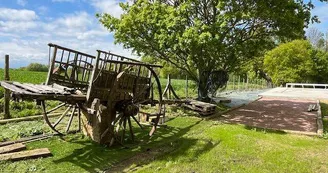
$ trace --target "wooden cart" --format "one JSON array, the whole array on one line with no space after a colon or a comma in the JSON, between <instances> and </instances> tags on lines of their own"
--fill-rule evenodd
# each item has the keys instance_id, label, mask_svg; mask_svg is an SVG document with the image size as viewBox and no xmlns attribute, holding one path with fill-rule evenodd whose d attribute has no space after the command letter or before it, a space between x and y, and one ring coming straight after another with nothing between
<instances>
[{"instance_id":1,"label":"wooden cart","mask_svg":"<svg viewBox=\"0 0 328 173\"><path fill-rule=\"evenodd\" d=\"M91 55L57 45L53 44L49 44L51 60L47 79L45 85L38 85L7 81L1 81L1 86L10 90L14 99L35 100L42 108L45 121L53 131L61 135L72 131L71 127L74 120L77 125L77 131L83 129L84 133L91 137L95 142L113 144L114 140L123 143L125 139L126 134L134 141L133 122L141 128L143 127L136 118L141 105L150 104L158 107L156 112L151 114L156 116L153 126L149 134L153 134L159 122L160 117L164 116L162 100L162 92L159 79L155 72L154 68L159 68L162 66L148 64L109 52L97 50L97 57ZM46 102L50 100L56 100L61 102L58 106L48 111ZM49 113L59 110L65 110L62 115L57 118L49 118ZM156 101L154 98L154 90L157 93ZM125 133L129 128L129 134ZM59 124L66 124L64 127Z\"/></svg>"}]
</instances>

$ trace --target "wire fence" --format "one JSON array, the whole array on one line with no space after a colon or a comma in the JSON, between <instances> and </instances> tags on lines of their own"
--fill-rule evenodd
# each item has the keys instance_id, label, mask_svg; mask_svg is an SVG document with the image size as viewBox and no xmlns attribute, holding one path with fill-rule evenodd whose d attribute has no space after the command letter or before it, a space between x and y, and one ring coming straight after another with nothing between
<instances>
[{"instance_id":1,"label":"wire fence","mask_svg":"<svg viewBox=\"0 0 328 173\"><path fill-rule=\"evenodd\" d=\"M267 83L264 79L259 79L257 78L253 79L236 75L230 75L226 87L224 88L219 89L216 93L216 95L220 95L225 93L249 91L260 90L268 88ZM183 98L187 97L192 98L197 97L197 88L198 88L197 84L193 81L184 79L173 79L172 78L171 83L175 91L179 97ZM167 83L167 79L162 78L161 80L162 90L164 89ZM188 86L187 88L187 84L188 82Z\"/></svg>"},{"instance_id":2,"label":"wire fence","mask_svg":"<svg viewBox=\"0 0 328 173\"><path fill-rule=\"evenodd\" d=\"M264 89L268 88L268 86L266 80L263 79L253 78L254 79L250 78L233 75L231 75L230 74L229 79L225 88L219 89L218 93L224 92L235 91L248 91Z\"/></svg>"}]
</instances>

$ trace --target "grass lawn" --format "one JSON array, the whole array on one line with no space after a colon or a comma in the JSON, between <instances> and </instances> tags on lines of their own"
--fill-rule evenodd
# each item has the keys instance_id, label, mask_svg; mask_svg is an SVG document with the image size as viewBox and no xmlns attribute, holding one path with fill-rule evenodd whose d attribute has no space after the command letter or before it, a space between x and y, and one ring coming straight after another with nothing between
<instances>
[{"instance_id":1,"label":"grass lawn","mask_svg":"<svg viewBox=\"0 0 328 173\"><path fill-rule=\"evenodd\" d=\"M223 124L217 121L208 121L197 117L187 116L182 111L181 115L173 118L167 122L168 127L159 129L150 140L147 134L149 128L143 131L136 129L137 141L134 143L128 142L125 147L119 146L108 148L94 143L87 138L80 134L70 135L63 138L55 137L47 140L29 143L28 149L47 147L52 153L54 157L39 159L14 162L4 162L0 163L0 172L96 172L104 170L108 172L116 171L117 172L127 171L148 172L328 172L328 162L326 158L328 154L328 149L327 140L315 137L300 136L282 133L250 128L240 125L235 125ZM14 129L2 128L1 132L13 130Z\"/></svg>"}]
</instances>

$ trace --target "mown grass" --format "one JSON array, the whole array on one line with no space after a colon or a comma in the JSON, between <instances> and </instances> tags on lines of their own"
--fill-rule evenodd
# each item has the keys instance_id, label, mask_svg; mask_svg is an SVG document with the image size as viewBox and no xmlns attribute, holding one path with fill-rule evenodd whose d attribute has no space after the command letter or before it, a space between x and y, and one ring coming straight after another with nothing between
<instances>
[{"instance_id":1,"label":"mown grass","mask_svg":"<svg viewBox=\"0 0 328 173\"><path fill-rule=\"evenodd\" d=\"M207 121L197 117L190 116L182 111L179 116L174 116L171 120L167 122L168 127L159 129L151 139L146 135L150 129L141 130L136 128L137 141L134 143L128 142L125 147L120 146L116 146L109 148L94 143L86 137L80 134L70 135L63 138L55 137L47 140L29 143L28 149L48 147L54 156L47 158L14 162L2 162L0 165L0 172L98 172L105 171L110 172L114 171L119 172L127 171L148 172L328 172L328 163L326 156L328 153L328 146L326 140L314 137L292 135L279 132L256 129L240 125L235 125L223 124L217 121ZM11 129L1 129L1 131L8 131Z\"/></svg>"}]
</instances>

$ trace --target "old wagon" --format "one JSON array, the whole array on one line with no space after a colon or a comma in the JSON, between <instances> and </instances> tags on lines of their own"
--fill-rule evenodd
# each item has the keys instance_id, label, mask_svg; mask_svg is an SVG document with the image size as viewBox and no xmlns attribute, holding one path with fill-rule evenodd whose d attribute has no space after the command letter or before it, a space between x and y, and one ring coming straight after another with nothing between
<instances>
[{"instance_id":1,"label":"old wagon","mask_svg":"<svg viewBox=\"0 0 328 173\"><path fill-rule=\"evenodd\" d=\"M72 125L74 121L76 130L81 130L95 141L101 143L113 144L116 141L120 143L124 142L127 136L134 141L133 125L143 128L136 116L140 110L140 106L148 104L155 106L157 111L150 115L155 116L149 136L154 133L161 117L164 116L162 100L162 92L160 82L155 72L155 68L159 68L162 66L148 64L129 58L101 50L97 50L97 55L94 56L54 44L49 44L49 52L51 59L46 83L38 85L8 81L1 81L1 86L11 91L13 98L17 100L35 100L42 108L44 119L51 129L58 134L62 135L71 131L74 131ZM59 101L59 105L51 109L47 109L47 101L54 100ZM57 117L51 117L50 113L63 109L63 113Z\"/></svg>"}]
</instances>

